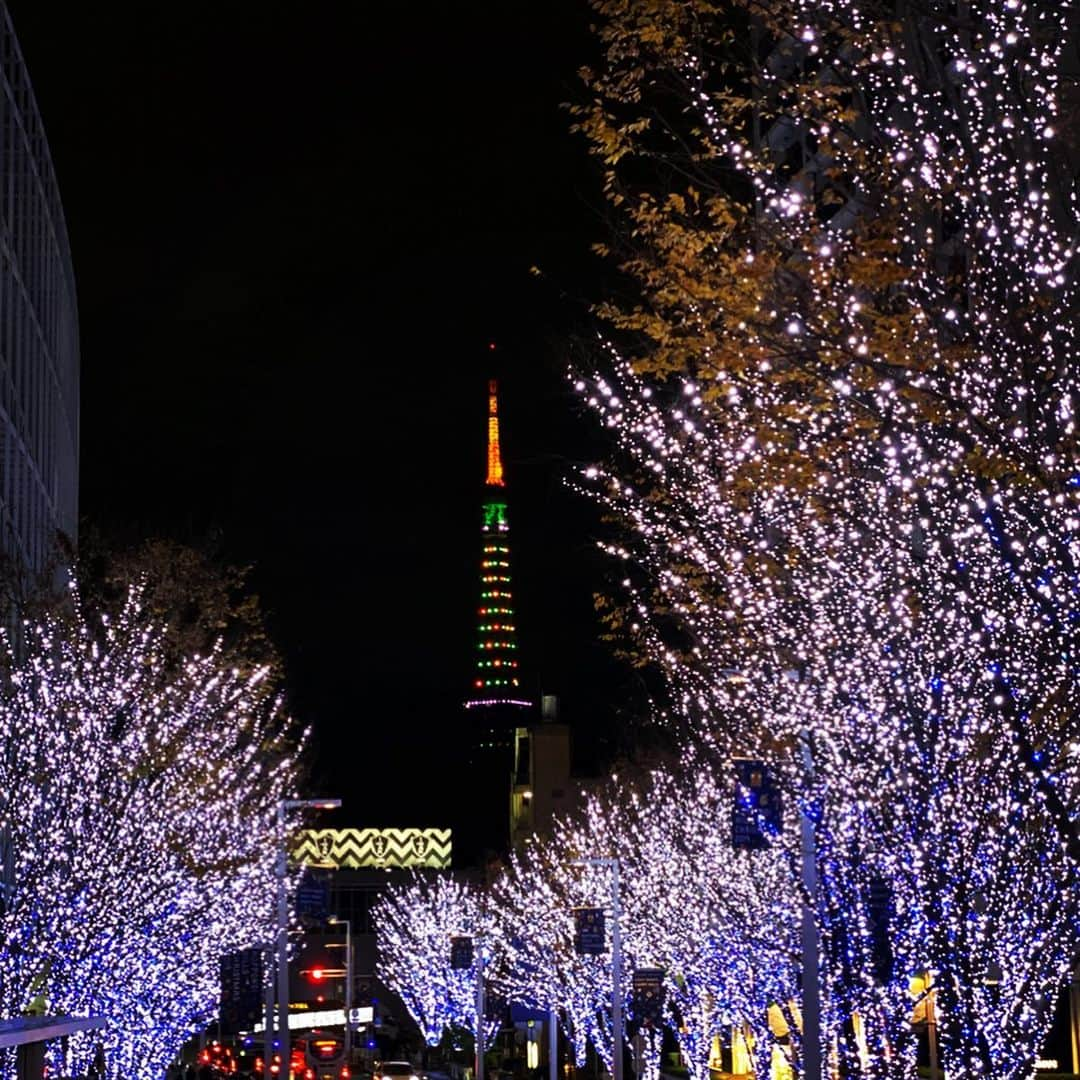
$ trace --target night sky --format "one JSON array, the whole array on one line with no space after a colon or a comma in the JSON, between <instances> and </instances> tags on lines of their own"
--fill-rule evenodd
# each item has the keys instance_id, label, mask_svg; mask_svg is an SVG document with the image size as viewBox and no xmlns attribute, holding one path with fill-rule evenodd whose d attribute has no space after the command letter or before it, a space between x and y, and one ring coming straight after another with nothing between
<instances>
[{"instance_id":1,"label":"night sky","mask_svg":"<svg viewBox=\"0 0 1080 1080\"><path fill-rule=\"evenodd\" d=\"M258 588L287 661L290 707L316 730L313 788L346 798L339 824L439 824L452 822L463 695L473 654L487 376L500 375L519 614L525 658L545 692L559 693L585 762L610 752L619 740L616 711L629 683L599 642L590 593L603 582L591 511L563 489L562 475L598 450L597 435L568 392L566 343L599 274L587 247L604 235L597 175L559 103L580 96L575 70L593 54L587 6L578 0L517 0L513 3L214 2L73 4L68 0L9 0L57 168L74 254L82 325L82 515L105 527L192 540L220 531L229 559L256 564Z\"/></svg>"}]
</instances>

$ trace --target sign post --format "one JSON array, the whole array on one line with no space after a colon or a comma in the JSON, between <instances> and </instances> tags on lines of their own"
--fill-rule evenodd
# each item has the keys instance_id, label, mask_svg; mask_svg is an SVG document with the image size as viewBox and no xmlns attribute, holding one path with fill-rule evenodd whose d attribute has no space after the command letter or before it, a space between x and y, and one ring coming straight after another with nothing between
<instances>
[{"instance_id":1,"label":"sign post","mask_svg":"<svg viewBox=\"0 0 1080 1080\"><path fill-rule=\"evenodd\" d=\"M485 1003L484 992L483 962L482 955L477 957L476 968L476 984L475 991L476 1023L475 1046L476 1057L475 1068L475 1080L484 1080L484 1055L485 1051L484 1040Z\"/></svg>"},{"instance_id":2,"label":"sign post","mask_svg":"<svg viewBox=\"0 0 1080 1080\"><path fill-rule=\"evenodd\" d=\"M611 873L612 925L612 1025L613 1041L612 1080L623 1080L623 1017L622 960L620 917L620 863L618 857L580 860L570 864L580 866L601 866L609 869ZM575 950L582 955L595 955L604 952L604 931L603 910L598 908L581 907L575 909Z\"/></svg>"},{"instance_id":3,"label":"sign post","mask_svg":"<svg viewBox=\"0 0 1080 1080\"><path fill-rule=\"evenodd\" d=\"M801 923L802 970L803 1062L803 1080L822 1080L820 1002L819 944L815 913L817 887L815 824L810 814L804 810L801 822L801 876L806 900L803 905ZM736 789L732 815L732 845L735 849L754 850L765 848L782 830L782 811L781 792L767 763L749 758L733 758L732 763L736 772ZM808 732L802 732L801 741L803 771L808 783L813 779L813 761Z\"/></svg>"},{"instance_id":4,"label":"sign post","mask_svg":"<svg viewBox=\"0 0 1080 1080\"><path fill-rule=\"evenodd\" d=\"M290 1067L291 1053L289 1019L288 921L287 868L288 855L286 825L286 813L290 811L313 809L338 809L341 805L341 799L282 799L277 804L277 838L278 848L275 873L277 902L276 966L278 1030L277 1037L280 1056L280 1066L287 1076ZM264 1065L266 1077L270 1077L272 1058L268 1052Z\"/></svg>"}]
</instances>

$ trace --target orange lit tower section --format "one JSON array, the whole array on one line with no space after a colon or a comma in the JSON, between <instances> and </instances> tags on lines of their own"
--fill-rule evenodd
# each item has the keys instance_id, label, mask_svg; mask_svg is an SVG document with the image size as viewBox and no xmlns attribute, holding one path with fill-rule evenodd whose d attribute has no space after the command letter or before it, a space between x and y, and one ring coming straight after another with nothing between
<instances>
[{"instance_id":1,"label":"orange lit tower section","mask_svg":"<svg viewBox=\"0 0 1080 1080\"><path fill-rule=\"evenodd\" d=\"M481 582L475 674L465 704L467 708L496 709L508 706L514 709L531 707L521 688L521 674L511 585L509 531L505 485L500 447L497 384L491 379L488 389L488 437L487 470L482 507L482 538Z\"/></svg>"}]
</instances>

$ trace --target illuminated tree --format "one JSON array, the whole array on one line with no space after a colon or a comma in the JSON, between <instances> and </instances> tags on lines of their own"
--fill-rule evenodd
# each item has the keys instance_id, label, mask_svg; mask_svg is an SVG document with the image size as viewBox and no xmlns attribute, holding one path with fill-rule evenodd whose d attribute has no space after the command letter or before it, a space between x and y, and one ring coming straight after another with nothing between
<instances>
[{"instance_id":1,"label":"illuminated tree","mask_svg":"<svg viewBox=\"0 0 1080 1080\"><path fill-rule=\"evenodd\" d=\"M0 1009L10 1017L31 1008L106 1018L106 1031L72 1039L73 1070L84 1074L97 1040L104 1042L110 1076L159 1077L186 1037L217 1013L220 955L239 948L264 944L271 937L275 853L282 843L276 820L278 800L295 792L298 743L261 671L245 675L222 665L215 651L180 662L164 650L164 629L145 615L136 590L116 618L95 626L80 612L24 625L24 651L7 659L7 678L0 696L0 815L6 860L4 905L0 917Z\"/></svg>"},{"instance_id":2,"label":"illuminated tree","mask_svg":"<svg viewBox=\"0 0 1080 1080\"><path fill-rule=\"evenodd\" d=\"M779 847L753 851L734 851L729 825L734 797L734 775L728 763L687 753L677 772L656 772L642 791L625 792L605 805L592 799L585 820L590 834L604 818L615 835L622 864L626 951L630 968L658 966L665 971L666 1022L679 1044L693 1078L707 1080L713 1039L736 1029L749 1036L758 1075L770 1075L772 1039L766 1016L771 1005L785 1012L797 989L794 962L798 946L799 902L788 865Z\"/></svg>"},{"instance_id":3,"label":"illuminated tree","mask_svg":"<svg viewBox=\"0 0 1080 1080\"><path fill-rule=\"evenodd\" d=\"M576 906L609 906L611 891L609 876L602 869L577 865L584 856L610 854L609 837L589 834L585 847L569 822L558 822L549 838L530 837L520 854L512 855L503 874L493 885L492 909L504 948L496 975L509 998L560 1014L578 1066L584 1066L589 1042L609 1070L612 1059L611 998L612 994L611 955L578 955L574 948Z\"/></svg>"},{"instance_id":4,"label":"illuminated tree","mask_svg":"<svg viewBox=\"0 0 1080 1080\"><path fill-rule=\"evenodd\" d=\"M954 555L937 546L901 543L878 525L887 519L901 535L917 511L884 469L848 486L845 499L874 511L871 521L822 515L820 494L760 488L733 495L720 481L726 454L759 454L750 442L725 443L736 421L690 388L673 400L623 367L617 384L604 380L583 389L619 437L611 469L590 469L584 483L629 527L609 549L625 568L630 631L662 667L672 687L673 710L721 761L740 753L771 762L789 796L789 813L805 813L817 822L818 925L823 939L824 1030L840 1039L849 1068L873 1075L910 1075L914 1065L907 980L925 967L940 971L942 1058L962 1075L1002 1075L1004 1045L1019 1075L1031 1065L1050 1018L1046 1007L1066 968L1078 911L1069 858L1052 839L1055 815L1032 778L1026 747L1014 737L1014 708L1053 672L1048 643L1017 592L1001 592L1009 604L975 622L961 599L947 605ZM1077 721L1062 708L1022 717L1063 806L1076 807ZM993 550L970 545L971 575L992 581L1001 564ZM798 835L784 831L792 893L797 893ZM862 1023L858 1034L844 1030L855 1013ZM1003 981L988 987L988 973L1002 973Z\"/></svg>"},{"instance_id":5,"label":"illuminated tree","mask_svg":"<svg viewBox=\"0 0 1080 1080\"><path fill-rule=\"evenodd\" d=\"M597 3L606 63L585 76L593 101L578 110L579 125L606 166L606 192L627 225L612 249L639 295L629 304L598 307L635 367L673 388L688 382L730 422L715 477L734 497L748 489L806 493L814 510L835 519L857 519L953 557L942 595L971 622L1012 607L1045 632L1037 656L1047 667L1034 698L1018 703L1011 728L1062 838L1080 855L1075 827L1020 718L1064 694L1075 710L1077 496L1074 196L1055 132L1060 59L1071 33L1071 6L980 0L963 6L846 0L839 3L672 0L662 3ZM904 502L902 529L858 488L874 473Z\"/></svg>"},{"instance_id":6,"label":"illuminated tree","mask_svg":"<svg viewBox=\"0 0 1080 1080\"><path fill-rule=\"evenodd\" d=\"M616 373L586 390L619 438L620 457L597 476L603 500L629 527L610 549L625 564L629 606L616 620L671 677L674 714L714 737L721 749L774 759L799 807L816 818L828 1031L859 1010L872 1052L845 1038L850 1068L910 1070L903 980L923 965L939 970L944 1059L956 1075L1020 1075L1031 1065L1075 927L1076 806L1077 506L1074 200L1054 134L1060 58L1070 35L1071 6L984 0L966 4L669 2L598 3L605 65L585 75L593 100L578 110L579 125L606 166L606 192L627 226L611 247L637 294L629 303L598 306ZM869 912L886 909L889 950Z\"/></svg>"},{"instance_id":7,"label":"illuminated tree","mask_svg":"<svg viewBox=\"0 0 1080 1080\"><path fill-rule=\"evenodd\" d=\"M415 874L408 885L387 890L379 902L373 916L378 929L378 975L400 997L429 1045L437 1045L446 1031L454 1027L474 1032L477 1018L476 1001L477 965L491 963L498 945L479 892L446 876L427 877ZM472 966L456 970L451 964L451 938L468 937L472 942Z\"/></svg>"},{"instance_id":8,"label":"illuminated tree","mask_svg":"<svg viewBox=\"0 0 1080 1080\"><path fill-rule=\"evenodd\" d=\"M574 909L579 906L611 907L610 869L587 861L615 857L620 861L620 901L623 963L624 1015L628 1015L631 975L636 968L658 966L666 972L667 1025L675 1032L695 1077L707 1077L712 1038L735 1024L752 1032L762 1075L768 1075L770 1036L765 1022L768 1005L791 1000L798 905L787 864L779 851L734 852L728 831L715 827L730 818L734 776L726 766L719 777L705 761L688 758L677 773L660 770L641 778L614 777L602 794L591 797L579 815L557 824L550 839L532 839L493 886L491 910L504 945L498 977L510 998L562 1013L579 1064L583 1064L587 1041L610 1069L612 1051L611 954L579 957L574 950ZM646 1074L659 1074L660 1032L646 1033Z\"/></svg>"}]
</instances>

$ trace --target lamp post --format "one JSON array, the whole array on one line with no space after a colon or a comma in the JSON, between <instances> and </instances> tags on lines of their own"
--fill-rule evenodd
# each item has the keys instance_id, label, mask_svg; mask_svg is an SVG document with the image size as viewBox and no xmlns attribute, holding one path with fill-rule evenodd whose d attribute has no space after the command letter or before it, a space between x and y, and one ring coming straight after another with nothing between
<instances>
[{"instance_id":1,"label":"lamp post","mask_svg":"<svg viewBox=\"0 0 1080 1080\"><path fill-rule=\"evenodd\" d=\"M476 952L476 964L477 974L475 990L475 1006L477 1018L475 1040L475 1065L474 1070L475 1080L484 1080L485 1074L484 1056L485 1052L484 1025L485 1013L484 974L484 963L482 941L480 938Z\"/></svg>"},{"instance_id":2,"label":"lamp post","mask_svg":"<svg viewBox=\"0 0 1080 1080\"><path fill-rule=\"evenodd\" d=\"M289 1004L288 939L287 853L285 832L287 811L302 809L335 809L341 806L341 799L313 799L309 800L280 800L277 807L278 851L276 874L277 902L277 950L278 1040L281 1066L279 1072L279 1080L288 1080L291 1064L291 1054L289 1022ZM264 1068L266 1080L270 1080L273 1040L268 1029L266 1033Z\"/></svg>"},{"instance_id":3,"label":"lamp post","mask_svg":"<svg viewBox=\"0 0 1080 1080\"><path fill-rule=\"evenodd\" d=\"M592 859L575 860L569 865L578 866L598 866L608 868L611 873L612 907L612 1017L613 1041L612 1080L623 1080L623 1000L621 970L622 965L620 917L620 863L618 858L598 858Z\"/></svg>"},{"instance_id":4,"label":"lamp post","mask_svg":"<svg viewBox=\"0 0 1080 1080\"><path fill-rule=\"evenodd\" d=\"M328 920L329 925L344 925L346 937L346 966L345 1011L346 1022L345 1027L345 1053L346 1061L352 1068L351 1043L352 1023L351 1019L353 986L353 958L351 944L351 922L347 919L341 919L335 916Z\"/></svg>"},{"instance_id":5,"label":"lamp post","mask_svg":"<svg viewBox=\"0 0 1080 1080\"><path fill-rule=\"evenodd\" d=\"M557 1008L551 1008L548 1015L548 1045L549 1067L549 1080L558 1080L558 1012Z\"/></svg>"},{"instance_id":6,"label":"lamp post","mask_svg":"<svg viewBox=\"0 0 1080 1080\"><path fill-rule=\"evenodd\" d=\"M804 808L801 823L802 882L808 902L804 902L801 918L803 1017L803 1076L808 1080L822 1080L821 1039L819 938L816 920L817 880L815 821ZM800 736L802 763L806 778L812 783L814 769L813 757L809 731L805 731Z\"/></svg>"}]
</instances>

